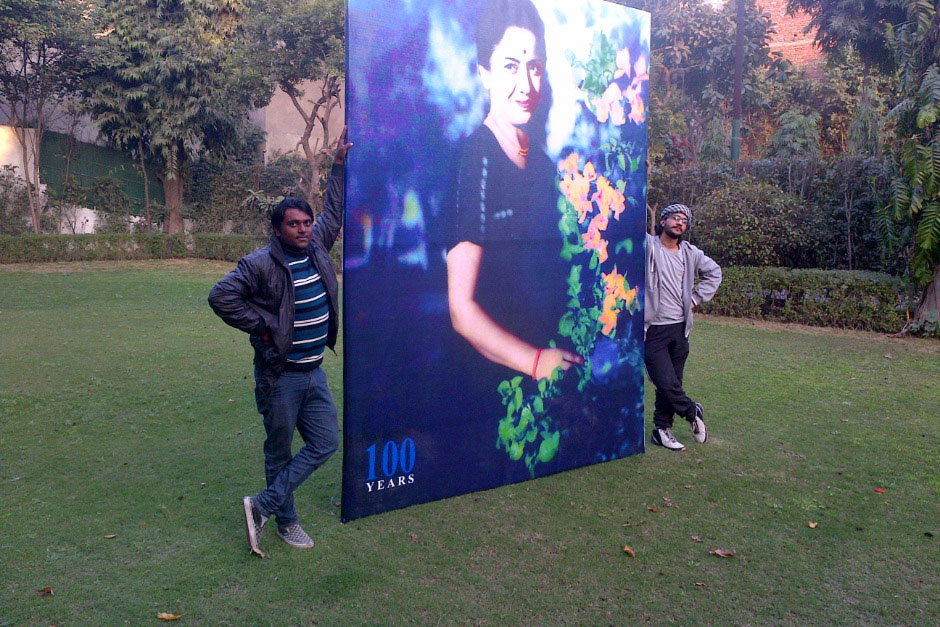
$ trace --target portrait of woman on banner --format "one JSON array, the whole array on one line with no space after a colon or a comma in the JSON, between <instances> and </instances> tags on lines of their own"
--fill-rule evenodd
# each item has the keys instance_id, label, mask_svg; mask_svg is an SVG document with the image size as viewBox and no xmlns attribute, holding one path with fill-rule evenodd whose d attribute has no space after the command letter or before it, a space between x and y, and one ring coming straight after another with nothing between
<instances>
[{"instance_id":1,"label":"portrait of woman on banner","mask_svg":"<svg viewBox=\"0 0 940 627\"><path fill-rule=\"evenodd\" d=\"M545 68L544 24L530 0L491 0L481 13L476 37L479 78L489 97L489 108L482 125L467 139L459 161L454 201L454 235L446 257L448 301L453 327L481 356L498 367L489 369L501 380L519 374L535 380L549 378L558 367L563 371L584 362L581 356L566 348L556 328L565 308L565 265L557 253L560 247L556 208L555 167L538 142L544 138L544 110L549 90Z\"/></svg>"}]
</instances>

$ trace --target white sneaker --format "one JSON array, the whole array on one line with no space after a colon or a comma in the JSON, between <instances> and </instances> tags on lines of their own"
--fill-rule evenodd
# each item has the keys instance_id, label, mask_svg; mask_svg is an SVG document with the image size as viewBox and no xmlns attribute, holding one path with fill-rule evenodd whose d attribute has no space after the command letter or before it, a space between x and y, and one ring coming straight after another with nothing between
<instances>
[{"instance_id":1,"label":"white sneaker","mask_svg":"<svg viewBox=\"0 0 940 627\"><path fill-rule=\"evenodd\" d=\"M670 429L657 429L659 428L653 430L651 437L651 443L662 446L670 450L679 451L684 450L685 446L678 441L673 435Z\"/></svg>"},{"instance_id":2,"label":"white sneaker","mask_svg":"<svg viewBox=\"0 0 940 627\"><path fill-rule=\"evenodd\" d=\"M268 517L262 515L255 506L252 496L245 496L243 499L243 506L245 517L247 538L252 552L264 556L259 547L260 538L268 519Z\"/></svg>"},{"instance_id":3,"label":"white sneaker","mask_svg":"<svg viewBox=\"0 0 940 627\"><path fill-rule=\"evenodd\" d=\"M707 429L704 420L704 411L703 406L699 403L695 403L695 410L694 417L690 421L693 438L697 443L705 443L707 440Z\"/></svg>"}]
</instances>

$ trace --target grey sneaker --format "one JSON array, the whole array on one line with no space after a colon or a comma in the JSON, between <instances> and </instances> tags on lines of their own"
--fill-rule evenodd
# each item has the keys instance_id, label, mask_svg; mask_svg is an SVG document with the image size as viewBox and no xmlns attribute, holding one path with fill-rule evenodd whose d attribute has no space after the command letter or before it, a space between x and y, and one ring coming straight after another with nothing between
<instances>
[{"instance_id":1,"label":"grey sneaker","mask_svg":"<svg viewBox=\"0 0 940 627\"><path fill-rule=\"evenodd\" d=\"M278 528L277 535L290 545L299 548L313 548L314 542L297 522L284 528Z\"/></svg>"},{"instance_id":2,"label":"grey sneaker","mask_svg":"<svg viewBox=\"0 0 940 627\"><path fill-rule=\"evenodd\" d=\"M659 428L653 430L651 438L652 443L658 445L662 446L670 450L679 451L684 450L685 446L678 441L673 435L670 429L657 429Z\"/></svg>"},{"instance_id":3,"label":"grey sneaker","mask_svg":"<svg viewBox=\"0 0 940 627\"><path fill-rule=\"evenodd\" d=\"M695 411L693 416L689 421L691 425L691 430L694 440L699 443L705 443L707 440L707 429L704 420L704 411L703 406L699 403L695 403Z\"/></svg>"},{"instance_id":4,"label":"grey sneaker","mask_svg":"<svg viewBox=\"0 0 940 627\"><path fill-rule=\"evenodd\" d=\"M245 516L247 538L252 552L264 556L259 547L260 538L268 518L260 513L255 505L252 497L248 496L243 497L243 505Z\"/></svg>"}]
</instances>

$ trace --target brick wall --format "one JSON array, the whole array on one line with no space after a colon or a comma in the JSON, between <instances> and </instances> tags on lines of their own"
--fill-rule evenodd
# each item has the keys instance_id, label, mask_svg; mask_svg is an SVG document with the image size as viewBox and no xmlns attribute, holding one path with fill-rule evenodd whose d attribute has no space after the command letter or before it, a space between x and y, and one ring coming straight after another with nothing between
<instances>
[{"instance_id":1,"label":"brick wall","mask_svg":"<svg viewBox=\"0 0 940 627\"><path fill-rule=\"evenodd\" d=\"M798 67L803 68L810 74L821 74L821 67L824 62L824 55L819 49L813 46L813 33L804 33L804 29L810 22L809 14L801 13L791 17L786 14L786 0L757 0L757 4L761 9L769 14L776 27L777 32L771 39L770 48L771 52L778 52Z\"/></svg>"}]
</instances>

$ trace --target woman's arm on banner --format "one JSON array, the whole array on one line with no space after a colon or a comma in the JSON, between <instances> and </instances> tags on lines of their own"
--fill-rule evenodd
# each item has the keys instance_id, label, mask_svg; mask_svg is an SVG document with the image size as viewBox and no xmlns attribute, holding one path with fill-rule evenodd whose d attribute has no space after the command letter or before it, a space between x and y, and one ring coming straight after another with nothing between
<instances>
[{"instance_id":1,"label":"woman's arm on banner","mask_svg":"<svg viewBox=\"0 0 940 627\"><path fill-rule=\"evenodd\" d=\"M567 371L573 364L583 364L583 358L574 353L556 348L537 348L515 336L492 319L475 300L474 296L483 250L479 245L465 241L456 245L447 255L448 299L452 324L456 332L466 339L482 356L489 360L538 379L549 377L558 366Z\"/></svg>"}]
</instances>

